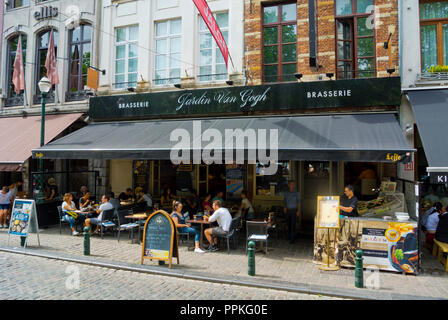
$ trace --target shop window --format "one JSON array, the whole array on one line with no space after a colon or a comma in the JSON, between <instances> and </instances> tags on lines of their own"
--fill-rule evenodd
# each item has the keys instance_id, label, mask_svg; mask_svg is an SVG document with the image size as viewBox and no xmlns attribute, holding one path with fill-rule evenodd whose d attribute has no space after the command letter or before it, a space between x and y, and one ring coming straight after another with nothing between
<instances>
[{"instance_id":1,"label":"shop window","mask_svg":"<svg viewBox=\"0 0 448 320\"><path fill-rule=\"evenodd\" d=\"M155 30L156 34L155 41L155 50L156 48L154 79L156 85L166 85L180 82L181 68L181 62L182 40L181 35L182 23L181 19L177 19L155 23Z\"/></svg>"},{"instance_id":2,"label":"shop window","mask_svg":"<svg viewBox=\"0 0 448 320\"><path fill-rule=\"evenodd\" d=\"M288 181L291 177L291 165L289 161L283 162L277 162L277 170L276 174L272 175L262 175L263 170L266 165L257 161L256 168L256 195L268 195L273 196L282 192L286 192L288 189Z\"/></svg>"},{"instance_id":3,"label":"shop window","mask_svg":"<svg viewBox=\"0 0 448 320\"><path fill-rule=\"evenodd\" d=\"M28 6L30 1L31 0L10 0L8 5L7 6L8 9L19 8L19 7ZM43 0L39 0L41 1Z\"/></svg>"},{"instance_id":4,"label":"shop window","mask_svg":"<svg viewBox=\"0 0 448 320\"><path fill-rule=\"evenodd\" d=\"M336 25L337 47L336 53L337 57L337 78L342 79L374 77L376 73L375 62L375 40L373 15L373 8L374 0L336 0Z\"/></svg>"},{"instance_id":5,"label":"shop window","mask_svg":"<svg viewBox=\"0 0 448 320\"><path fill-rule=\"evenodd\" d=\"M123 89L137 86L138 66L138 42L139 34L138 25L116 29L115 48L115 81L114 85L115 89Z\"/></svg>"},{"instance_id":6,"label":"shop window","mask_svg":"<svg viewBox=\"0 0 448 320\"><path fill-rule=\"evenodd\" d=\"M436 2L420 3L420 8L421 56L422 71L424 72L432 66L441 65L448 65L448 1Z\"/></svg>"},{"instance_id":7,"label":"shop window","mask_svg":"<svg viewBox=\"0 0 448 320\"><path fill-rule=\"evenodd\" d=\"M7 54L8 62L7 66L8 70L6 74L7 76L7 81L8 85L7 90L7 97L5 101L5 106L7 107L24 105L24 93L23 89L18 95L14 90L13 78L14 68L14 63L15 59L20 36L16 36L8 41L7 46ZM25 72L26 70L26 59L27 39L26 35L21 35L21 40L23 61ZM26 80L26 74L25 77Z\"/></svg>"},{"instance_id":8,"label":"shop window","mask_svg":"<svg viewBox=\"0 0 448 320\"><path fill-rule=\"evenodd\" d=\"M92 27L89 25L83 24L70 31L69 39L70 45L69 78L69 89L66 95L66 101L83 100L89 98L84 88L87 83L87 72L91 62Z\"/></svg>"},{"instance_id":9,"label":"shop window","mask_svg":"<svg viewBox=\"0 0 448 320\"><path fill-rule=\"evenodd\" d=\"M47 70L45 66L47 54L49 46L50 36L51 30L47 30L40 33L37 37L37 48L36 71L35 73L36 77L35 81L36 85L43 77L47 75ZM39 89L37 85L35 87L35 92L33 98L33 103L38 105L41 101L41 94ZM58 39L58 32L55 30L53 30L53 40L55 49L56 57L57 57L58 47L57 49ZM54 102L55 95L54 97L55 84L52 89L47 95L46 99L48 103Z\"/></svg>"},{"instance_id":10,"label":"shop window","mask_svg":"<svg viewBox=\"0 0 448 320\"><path fill-rule=\"evenodd\" d=\"M291 3L289 4L280 4L265 6L263 9L263 76L264 82L296 81L294 75L297 71L297 3Z\"/></svg>"},{"instance_id":11,"label":"shop window","mask_svg":"<svg viewBox=\"0 0 448 320\"><path fill-rule=\"evenodd\" d=\"M199 55L200 53L199 62L199 81L206 82L204 81L226 80L228 76L226 65L221 52L203 19L199 16ZM220 28L226 43L228 43L228 20L229 16L228 12L213 14Z\"/></svg>"}]
</instances>

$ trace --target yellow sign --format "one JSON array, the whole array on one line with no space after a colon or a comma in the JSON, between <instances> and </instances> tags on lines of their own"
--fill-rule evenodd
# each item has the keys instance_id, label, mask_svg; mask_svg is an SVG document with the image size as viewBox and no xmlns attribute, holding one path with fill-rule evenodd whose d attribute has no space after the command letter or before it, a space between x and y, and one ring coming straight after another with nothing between
<instances>
[{"instance_id":1,"label":"yellow sign","mask_svg":"<svg viewBox=\"0 0 448 320\"><path fill-rule=\"evenodd\" d=\"M318 196L317 205L317 228L339 228L339 202L340 200L339 196Z\"/></svg>"},{"instance_id":2,"label":"yellow sign","mask_svg":"<svg viewBox=\"0 0 448 320\"><path fill-rule=\"evenodd\" d=\"M37 153L36 152L35 157L39 159L43 158L43 153Z\"/></svg>"},{"instance_id":3,"label":"yellow sign","mask_svg":"<svg viewBox=\"0 0 448 320\"><path fill-rule=\"evenodd\" d=\"M388 153L386 156L386 160L389 160L395 162L400 161L402 159L401 155L394 153L396 154L392 154Z\"/></svg>"},{"instance_id":4,"label":"yellow sign","mask_svg":"<svg viewBox=\"0 0 448 320\"><path fill-rule=\"evenodd\" d=\"M91 68L88 69L87 82L87 87L92 88L90 89L96 90L98 89L99 77L99 73L98 71Z\"/></svg>"}]
</instances>

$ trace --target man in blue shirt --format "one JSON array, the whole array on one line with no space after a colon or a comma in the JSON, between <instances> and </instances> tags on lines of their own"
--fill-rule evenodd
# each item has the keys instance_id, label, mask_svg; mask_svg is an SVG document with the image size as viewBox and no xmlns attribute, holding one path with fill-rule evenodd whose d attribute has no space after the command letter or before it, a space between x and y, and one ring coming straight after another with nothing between
<instances>
[{"instance_id":1,"label":"man in blue shirt","mask_svg":"<svg viewBox=\"0 0 448 320\"><path fill-rule=\"evenodd\" d=\"M296 230L296 224L297 218L300 214L300 193L295 190L295 181L289 181L288 184L289 191L284 193L284 212L286 215L290 244L294 243Z\"/></svg>"}]
</instances>

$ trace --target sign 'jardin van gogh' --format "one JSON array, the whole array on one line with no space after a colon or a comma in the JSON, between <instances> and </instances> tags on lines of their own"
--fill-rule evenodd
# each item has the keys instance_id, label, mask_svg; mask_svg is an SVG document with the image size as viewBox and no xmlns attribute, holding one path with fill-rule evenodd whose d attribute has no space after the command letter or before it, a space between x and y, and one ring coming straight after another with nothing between
<instances>
[{"instance_id":1,"label":"sign 'jardin van gogh'","mask_svg":"<svg viewBox=\"0 0 448 320\"><path fill-rule=\"evenodd\" d=\"M180 115L199 116L207 116L223 114L242 114L248 112L274 112L282 110L302 110L323 108L354 107L399 106L401 97L400 77L390 77L388 78L378 78L289 83L253 86L226 87L190 90L176 90L152 93L117 95L90 98L89 116L96 121L107 120L139 119L165 117L175 117Z\"/></svg>"}]
</instances>

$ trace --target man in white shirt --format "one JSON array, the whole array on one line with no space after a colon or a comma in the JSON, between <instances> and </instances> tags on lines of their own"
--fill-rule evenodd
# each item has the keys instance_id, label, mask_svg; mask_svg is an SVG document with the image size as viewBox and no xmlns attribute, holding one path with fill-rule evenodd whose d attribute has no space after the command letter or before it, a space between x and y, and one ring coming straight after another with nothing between
<instances>
[{"instance_id":1,"label":"man in white shirt","mask_svg":"<svg viewBox=\"0 0 448 320\"><path fill-rule=\"evenodd\" d=\"M91 223L92 224L96 224L98 226L97 227L94 233L98 233L100 227L100 223L101 223L103 219L103 215L104 211L110 210L114 209L113 205L109 202L111 196L107 195L103 195L102 198L102 203L97 211L98 215L99 214L97 218L90 218L85 220L85 222L86 226L90 228Z\"/></svg>"},{"instance_id":2,"label":"man in white shirt","mask_svg":"<svg viewBox=\"0 0 448 320\"><path fill-rule=\"evenodd\" d=\"M217 244L217 237L214 238L214 242L212 245L212 236L225 235L229 232L232 221L232 217L230 213L226 208L222 207L222 204L220 200L215 200L212 205L214 212L211 217L204 216L204 220L211 222L218 221L218 227L206 229L204 233L210 245L208 249L210 251L218 251Z\"/></svg>"}]
</instances>

